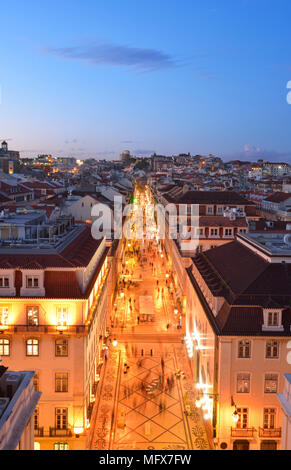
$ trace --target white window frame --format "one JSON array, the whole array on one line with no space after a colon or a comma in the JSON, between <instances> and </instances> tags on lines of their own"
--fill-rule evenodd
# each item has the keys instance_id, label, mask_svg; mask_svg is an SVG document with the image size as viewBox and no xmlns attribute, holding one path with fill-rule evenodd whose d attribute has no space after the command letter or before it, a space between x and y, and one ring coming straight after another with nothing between
<instances>
[{"instance_id":1,"label":"white window frame","mask_svg":"<svg viewBox=\"0 0 291 470\"><path fill-rule=\"evenodd\" d=\"M210 227L210 238L220 238L220 232L219 227ZM216 231L217 233L216 235L211 233L212 231Z\"/></svg>"},{"instance_id":2,"label":"white window frame","mask_svg":"<svg viewBox=\"0 0 291 470\"><path fill-rule=\"evenodd\" d=\"M233 229L234 228L231 228L227 227L229 228L224 228L224 237L227 238L232 238L234 234ZM232 232L229 234L227 234L227 230L228 231Z\"/></svg>"},{"instance_id":3,"label":"white window frame","mask_svg":"<svg viewBox=\"0 0 291 470\"><path fill-rule=\"evenodd\" d=\"M282 324L282 310L280 309L264 309L263 311L264 323L262 326L262 330L265 331L284 331L284 328ZM277 325L269 324L270 313L272 315L276 314L278 317L278 323Z\"/></svg>"},{"instance_id":4,"label":"white window frame","mask_svg":"<svg viewBox=\"0 0 291 470\"><path fill-rule=\"evenodd\" d=\"M68 306L66 305L61 305L56 307L56 324L59 326L66 326L68 325L69 313Z\"/></svg>"}]
</instances>

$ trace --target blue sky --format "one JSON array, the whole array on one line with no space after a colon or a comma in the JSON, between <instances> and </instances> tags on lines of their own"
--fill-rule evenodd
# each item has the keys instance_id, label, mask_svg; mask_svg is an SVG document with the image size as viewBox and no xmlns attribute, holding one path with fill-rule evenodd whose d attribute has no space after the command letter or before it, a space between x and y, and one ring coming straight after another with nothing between
<instances>
[{"instance_id":1,"label":"blue sky","mask_svg":"<svg viewBox=\"0 0 291 470\"><path fill-rule=\"evenodd\" d=\"M1 65L0 82L2 94L0 109L0 138L12 139L8 143L11 148L21 150L21 156L33 156L39 153L47 154L115 159L123 149L130 149L134 154L145 155L155 152L169 155L182 152L207 154L212 153L225 158L291 160L291 106L287 104L287 83L291 78L291 41L290 22L291 2L286 0L111 0L16 0L1 5L0 51Z\"/></svg>"}]
</instances>

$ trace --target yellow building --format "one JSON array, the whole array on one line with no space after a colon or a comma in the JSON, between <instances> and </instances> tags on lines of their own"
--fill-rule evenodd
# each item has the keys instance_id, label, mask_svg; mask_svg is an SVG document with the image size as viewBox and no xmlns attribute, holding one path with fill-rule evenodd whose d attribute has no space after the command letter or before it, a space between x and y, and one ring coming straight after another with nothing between
<instances>
[{"instance_id":1,"label":"yellow building","mask_svg":"<svg viewBox=\"0 0 291 470\"><path fill-rule=\"evenodd\" d=\"M34 379L35 388L42 393L34 418L35 440L35 449L47 450L85 449L88 429L98 383L107 334L107 323L108 289L110 265L108 258L109 249L105 240L93 240L88 226L76 226L57 243L48 247L32 246L15 249L4 248L0 249L0 355L11 370L31 370L36 372Z\"/></svg>"}]
</instances>

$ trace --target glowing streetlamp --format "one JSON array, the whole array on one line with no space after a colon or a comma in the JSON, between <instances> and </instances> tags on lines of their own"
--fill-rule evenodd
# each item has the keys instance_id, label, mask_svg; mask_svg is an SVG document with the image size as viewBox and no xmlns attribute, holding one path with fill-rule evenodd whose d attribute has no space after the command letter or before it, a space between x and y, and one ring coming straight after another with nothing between
<instances>
[{"instance_id":1,"label":"glowing streetlamp","mask_svg":"<svg viewBox=\"0 0 291 470\"><path fill-rule=\"evenodd\" d=\"M112 343L113 347L116 347L118 343L116 339L114 339Z\"/></svg>"},{"instance_id":2,"label":"glowing streetlamp","mask_svg":"<svg viewBox=\"0 0 291 470\"><path fill-rule=\"evenodd\" d=\"M238 410L235 410L232 415L232 418L235 423L236 425L239 419L239 415L237 411Z\"/></svg>"}]
</instances>

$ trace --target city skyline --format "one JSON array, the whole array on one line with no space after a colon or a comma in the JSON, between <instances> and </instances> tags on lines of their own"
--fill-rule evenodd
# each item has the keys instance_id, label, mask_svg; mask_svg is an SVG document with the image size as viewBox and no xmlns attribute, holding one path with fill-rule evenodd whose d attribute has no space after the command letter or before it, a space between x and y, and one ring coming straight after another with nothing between
<instances>
[{"instance_id":1,"label":"city skyline","mask_svg":"<svg viewBox=\"0 0 291 470\"><path fill-rule=\"evenodd\" d=\"M182 153L219 155L224 161L233 159L252 160L290 161L289 127L291 122L291 108L287 101L287 84L291 77L291 67L288 55L288 2L283 0L275 3L268 1L218 1L195 2L185 1L180 4L176 1L137 3L128 0L121 5L115 1L101 2L44 2L40 6L31 1L2 6L2 15L7 21L2 22L0 53L2 58L0 122L2 139L8 139L9 147L21 151L21 157L34 156L39 153L50 153L56 156L72 156L78 158L117 159L124 149L129 149L133 155L148 156L155 152L168 155Z\"/></svg>"}]
</instances>

